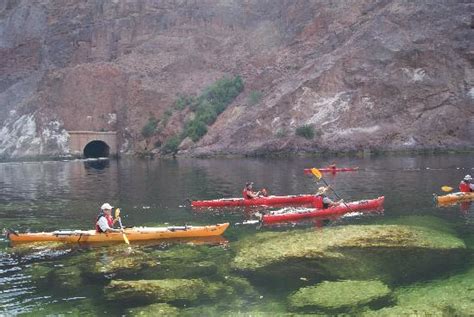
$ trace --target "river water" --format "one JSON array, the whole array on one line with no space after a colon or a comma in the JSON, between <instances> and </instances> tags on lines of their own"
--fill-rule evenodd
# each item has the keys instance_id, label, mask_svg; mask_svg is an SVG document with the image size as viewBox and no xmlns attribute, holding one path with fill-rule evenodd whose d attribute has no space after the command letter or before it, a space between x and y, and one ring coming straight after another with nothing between
<instances>
[{"instance_id":1,"label":"river water","mask_svg":"<svg viewBox=\"0 0 474 317\"><path fill-rule=\"evenodd\" d=\"M121 208L123 224L127 226L148 225L199 225L231 222L221 241L197 244L204 255L214 254L217 247L222 257L231 256L233 244L264 231L288 231L311 230L313 224L264 227L253 225L240 226L235 224L251 218L253 209L192 210L187 199L209 199L225 197L240 197L242 188L246 181L254 181L257 188L264 187L276 195L311 193L321 184L316 184L314 178L303 173L304 168L326 166L334 161L340 167L358 166L360 171L324 175L326 179L344 200L348 201L385 196L385 211L381 214L348 216L327 225L332 226L343 226L351 224L370 224L377 221L416 215L437 217L456 230L456 234L461 238L470 236L474 223L474 211L469 204L440 208L433 203L433 193L441 193L440 187L444 185L455 187L465 174L474 174L474 157L470 154L441 154L437 155L412 155L347 157L268 158L141 160L131 159L88 161L10 162L0 164L0 228L11 228L20 232L51 231L59 229L92 229L101 203L107 202ZM126 251L120 246L85 247L81 246L12 247L4 238L0 242L0 315L33 314L43 315L64 313L97 315L106 312L119 315L128 313L129 309L142 304L132 301L122 303L105 298L103 290L111 278L106 275L104 280L84 277L87 272L67 271L86 259L99 259L112 251L126 258ZM251 281L262 295L254 300L246 298L241 307L226 307L226 298L218 296L205 303L198 303L193 306L213 306L213 313L219 313L219 307L229 314L248 311L245 307L251 306L259 311L286 313L285 304L279 300L286 290L265 289L265 280ZM47 279L55 272L48 271L38 278L38 270L47 268L60 269L66 281L61 284ZM156 243L151 250L168 250L178 246ZM176 262L183 277L191 266ZM145 277L138 268L131 278L137 280ZM465 264L452 268L451 273L466 270ZM264 301L271 297L273 305ZM208 255L207 262L216 260Z\"/></svg>"}]
</instances>

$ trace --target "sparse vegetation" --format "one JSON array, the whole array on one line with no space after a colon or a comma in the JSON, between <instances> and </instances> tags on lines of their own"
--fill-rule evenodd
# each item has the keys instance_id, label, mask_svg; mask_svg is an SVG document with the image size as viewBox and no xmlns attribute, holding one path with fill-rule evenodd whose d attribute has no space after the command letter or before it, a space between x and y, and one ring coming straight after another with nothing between
<instances>
[{"instance_id":1,"label":"sparse vegetation","mask_svg":"<svg viewBox=\"0 0 474 317\"><path fill-rule=\"evenodd\" d=\"M283 128L279 128L275 133L275 136L278 138L282 138L287 136L288 134L288 133L287 129Z\"/></svg>"},{"instance_id":2,"label":"sparse vegetation","mask_svg":"<svg viewBox=\"0 0 474 317\"><path fill-rule=\"evenodd\" d=\"M314 138L315 134L315 133L314 129L312 125L303 125L296 128L295 135L303 137L309 140Z\"/></svg>"},{"instance_id":3,"label":"sparse vegetation","mask_svg":"<svg viewBox=\"0 0 474 317\"><path fill-rule=\"evenodd\" d=\"M194 119L186 122L183 137L190 137L195 142L207 133L207 126L215 122L219 114L223 112L226 108L240 93L243 89L243 82L240 76L237 76L233 78L224 78L219 80L207 88L202 95L197 98L194 102L190 104L190 107L196 114Z\"/></svg>"},{"instance_id":4,"label":"sparse vegetation","mask_svg":"<svg viewBox=\"0 0 474 317\"><path fill-rule=\"evenodd\" d=\"M148 121L143 127L141 131L143 137L146 139L150 138L155 133L157 126L158 122L156 118L154 116L150 116L152 117L149 117Z\"/></svg>"},{"instance_id":5,"label":"sparse vegetation","mask_svg":"<svg viewBox=\"0 0 474 317\"><path fill-rule=\"evenodd\" d=\"M169 109L164 112L160 122L163 127L167 125L168 122L170 117L172 116L172 111Z\"/></svg>"},{"instance_id":6,"label":"sparse vegetation","mask_svg":"<svg viewBox=\"0 0 474 317\"><path fill-rule=\"evenodd\" d=\"M223 78L206 88L200 96L179 95L174 105L173 109L181 111L187 108L194 113L194 118L184 123L183 132L170 138L162 145L161 150L162 154L176 153L182 140L188 137L195 143L207 133L207 127L215 122L219 114L223 112L232 101L240 94L243 89L243 81L239 75L232 78ZM160 122L161 126L165 126L172 114L172 110L168 110L164 113Z\"/></svg>"},{"instance_id":7,"label":"sparse vegetation","mask_svg":"<svg viewBox=\"0 0 474 317\"><path fill-rule=\"evenodd\" d=\"M177 152L179 145L181 142L181 138L177 135L170 137L164 144L161 150L163 154L174 154Z\"/></svg>"},{"instance_id":8,"label":"sparse vegetation","mask_svg":"<svg viewBox=\"0 0 474 317\"><path fill-rule=\"evenodd\" d=\"M248 101L247 101L250 106L251 106L255 105L259 103L262 97L262 92L256 90L252 90L254 91L251 91L248 97Z\"/></svg>"},{"instance_id":9,"label":"sparse vegetation","mask_svg":"<svg viewBox=\"0 0 474 317\"><path fill-rule=\"evenodd\" d=\"M196 103L196 98L193 96L183 95L179 94L174 107L178 110L184 110L186 107Z\"/></svg>"}]
</instances>

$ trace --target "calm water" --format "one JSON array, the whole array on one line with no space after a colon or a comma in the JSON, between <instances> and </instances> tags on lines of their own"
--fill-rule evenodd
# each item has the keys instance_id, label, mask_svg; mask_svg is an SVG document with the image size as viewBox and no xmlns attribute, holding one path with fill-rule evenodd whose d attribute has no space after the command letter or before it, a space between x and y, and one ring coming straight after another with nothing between
<instances>
[{"instance_id":1,"label":"calm water","mask_svg":"<svg viewBox=\"0 0 474 317\"><path fill-rule=\"evenodd\" d=\"M313 178L303 174L303 168L325 166L335 160L339 166L359 166L361 171L327 175L326 179L346 201L385 196L385 212L381 215L363 215L344 218L330 225L343 225L357 223L370 223L378 219L396 218L406 215L434 215L443 219L455 227L461 237L470 232L474 223L474 212L470 206L438 208L433 204L432 193L439 193L442 185L456 186L465 174L474 174L474 156L466 154L448 154L432 156L405 156L350 158L221 159L187 159L152 161L126 159L94 162L86 161L10 163L0 163L0 228L12 228L19 231L44 231L62 229L92 229L100 205L105 201L121 208L124 226L155 225L212 224L230 221L232 225L223 236L228 243L199 247L230 254L234 242L260 231L297 230L311 228L311 224L304 226L262 227L233 225L249 218L252 210L233 209L209 211L192 211L185 199L208 199L224 197L240 197L241 190L246 181L253 180L256 188L265 187L273 194L289 194L312 193L318 187ZM105 312L122 315L128 307L137 306L134 302L119 304L103 299L103 287L108 282L82 283L80 287L66 290L37 281L31 273L38 265L61 268L72 266L82 258L93 254L99 258L110 251L112 247L99 247L87 248L76 246L41 248L30 250L11 248L4 239L0 241L0 313L12 314L27 313L49 314L86 312L93 315ZM156 244L149 249L158 250L173 246ZM268 289L263 291L266 297L279 298ZM141 279L139 270L132 279ZM246 311L241 307L235 311Z\"/></svg>"}]
</instances>

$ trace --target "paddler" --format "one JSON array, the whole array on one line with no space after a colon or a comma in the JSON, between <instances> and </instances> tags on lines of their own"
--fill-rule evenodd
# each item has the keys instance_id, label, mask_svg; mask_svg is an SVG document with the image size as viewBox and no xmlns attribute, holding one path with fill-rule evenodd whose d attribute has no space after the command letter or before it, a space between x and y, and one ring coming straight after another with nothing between
<instances>
[{"instance_id":1,"label":"paddler","mask_svg":"<svg viewBox=\"0 0 474 317\"><path fill-rule=\"evenodd\" d=\"M244 200L245 199L252 199L264 196L268 196L268 193L266 189L265 188L260 191L257 192L253 191L253 182L247 182L242 192Z\"/></svg>"},{"instance_id":2,"label":"paddler","mask_svg":"<svg viewBox=\"0 0 474 317\"><path fill-rule=\"evenodd\" d=\"M99 233L119 232L123 232L123 229L114 229L113 227L116 222L117 222L119 218L115 218L115 220L112 216L112 211L113 207L108 203L104 203L101 207L101 211L98 216L96 222L96 231Z\"/></svg>"},{"instance_id":3,"label":"paddler","mask_svg":"<svg viewBox=\"0 0 474 317\"><path fill-rule=\"evenodd\" d=\"M313 202L314 207L315 207L319 209L326 209L330 207L336 206L342 203L343 201L342 199L336 202L335 202L329 198L326 194L327 192L330 188L329 186L321 186L323 187L319 187L316 193L314 203Z\"/></svg>"},{"instance_id":4,"label":"paddler","mask_svg":"<svg viewBox=\"0 0 474 317\"><path fill-rule=\"evenodd\" d=\"M462 192L473 192L474 190L474 184L471 183L472 179L473 178L469 175L466 175L459 185L459 190Z\"/></svg>"}]
</instances>

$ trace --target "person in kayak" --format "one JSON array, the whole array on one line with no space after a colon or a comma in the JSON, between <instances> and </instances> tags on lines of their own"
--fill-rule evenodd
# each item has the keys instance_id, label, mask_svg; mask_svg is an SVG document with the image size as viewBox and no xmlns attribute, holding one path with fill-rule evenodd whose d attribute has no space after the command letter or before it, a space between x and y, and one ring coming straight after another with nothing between
<instances>
[{"instance_id":1,"label":"person in kayak","mask_svg":"<svg viewBox=\"0 0 474 317\"><path fill-rule=\"evenodd\" d=\"M121 232L124 230L122 229L115 229L113 228L114 224L118 221L118 218L114 219L112 216L112 211L113 207L108 203L104 203L101 207L101 211L98 216L96 222L96 232L101 233L117 232Z\"/></svg>"},{"instance_id":2,"label":"person in kayak","mask_svg":"<svg viewBox=\"0 0 474 317\"><path fill-rule=\"evenodd\" d=\"M473 178L469 175L466 175L459 185L459 190L462 192L473 192L474 190L474 184L471 183L472 179Z\"/></svg>"},{"instance_id":3,"label":"person in kayak","mask_svg":"<svg viewBox=\"0 0 474 317\"><path fill-rule=\"evenodd\" d=\"M330 207L336 206L342 203L344 201L342 200L335 202L329 198L326 194L330 187L328 185L327 187L321 186L323 187L319 187L318 191L316 192L315 199L313 204L315 208L322 209L326 209Z\"/></svg>"},{"instance_id":4,"label":"person in kayak","mask_svg":"<svg viewBox=\"0 0 474 317\"><path fill-rule=\"evenodd\" d=\"M261 190L257 192L254 192L253 189L253 182L247 182L242 192L244 200L245 199L252 199L260 197L264 197L268 196L268 193L266 189L264 188Z\"/></svg>"}]
</instances>

